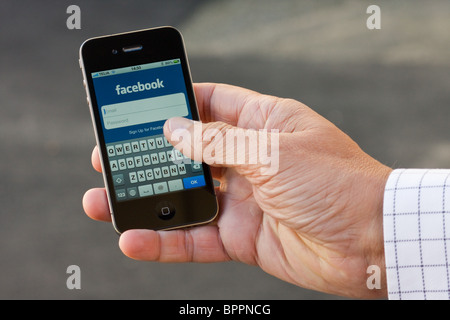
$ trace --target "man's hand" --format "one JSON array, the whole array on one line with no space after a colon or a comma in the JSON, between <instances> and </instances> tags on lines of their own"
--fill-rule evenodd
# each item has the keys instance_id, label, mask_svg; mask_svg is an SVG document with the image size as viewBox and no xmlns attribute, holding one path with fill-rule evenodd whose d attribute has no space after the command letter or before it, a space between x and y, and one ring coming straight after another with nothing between
<instances>
[{"instance_id":1,"label":"man's hand","mask_svg":"<svg viewBox=\"0 0 450 320\"><path fill-rule=\"evenodd\" d=\"M386 296L386 285L380 290L369 290L366 286L368 265L378 265L384 272L384 255L382 223L382 207L384 187L391 170L364 153L357 144L331 123L298 101L269 96L233 86L214 84L196 84L195 89L200 114L203 124L182 118L169 119L164 126L165 137L182 151L191 150L190 155L196 160L212 164L213 177L222 183L217 191L220 213L216 224L171 231L131 230L121 234L119 245L125 255L135 259L168 262L212 262L234 260L258 266L270 274L302 287L339 295L362 298ZM265 164L212 163L213 159L199 150L214 150L219 139L200 139L196 141L176 141L171 139L172 133L187 130L193 137L196 130L204 133L203 138L213 131L224 133L238 128L247 130L278 129L278 170L270 175L261 174ZM104 189L91 189L85 195L83 201L85 211L93 219L111 221ZM92 160L94 168L100 172L98 150L94 149ZM193 148L199 144L204 148Z\"/></svg>"}]
</instances>

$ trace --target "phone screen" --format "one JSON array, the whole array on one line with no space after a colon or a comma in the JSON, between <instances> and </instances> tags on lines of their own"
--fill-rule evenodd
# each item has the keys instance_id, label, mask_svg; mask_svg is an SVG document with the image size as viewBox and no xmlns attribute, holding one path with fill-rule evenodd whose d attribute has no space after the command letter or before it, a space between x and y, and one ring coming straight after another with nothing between
<instances>
[{"instance_id":1,"label":"phone screen","mask_svg":"<svg viewBox=\"0 0 450 320\"><path fill-rule=\"evenodd\" d=\"M114 190L110 193L119 202L176 192L205 186L205 178L202 164L193 161L185 157L168 142L163 134L163 126L166 120L172 117L181 117L192 118L180 59L167 60L91 73L106 149L108 161L103 162L110 167Z\"/></svg>"}]
</instances>

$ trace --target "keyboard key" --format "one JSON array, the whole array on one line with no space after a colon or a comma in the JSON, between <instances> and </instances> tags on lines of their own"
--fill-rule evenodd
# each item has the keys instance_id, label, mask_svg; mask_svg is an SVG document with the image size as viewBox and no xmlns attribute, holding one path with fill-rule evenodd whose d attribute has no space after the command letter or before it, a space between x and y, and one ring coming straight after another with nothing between
<instances>
[{"instance_id":1,"label":"keyboard key","mask_svg":"<svg viewBox=\"0 0 450 320\"><path fill-rule=\"evenodd\" d=\"M146 154L142 156L143 165L146 166L150 165L151 164L150 155Z\"/></svg>"},{"instance_id":2,"label":"keyboard key","mask_svg":"<svg viewBox=\"0 0 450 320\"><path fill-rule=\"evenodd\" d=\"M137 141L133 141L131 144L132 152L135 153L140 152L139 142Z\"/></svg>"},{"instance_id":3,"label":"keyboard key","mask_svg":"<svg viewBox=\"0 0 450 320\"><path fill-rule=\"evenodd\" d=\"M111 170L114 171L118 171L119 169L118 164L116 160L111 160L113 161L110 161Z\"/></svg>"},{"instance_id":4,"label":"keyboard key","mask_svg":"<svg viewBox=\"0 0 450 320\"><path fill-rule=\"evenodd\" d=\"M165 178L170 177L170 173L169 168L168 166L165 166L161 168L163 177Z\"/></svg>"},{"instance_id":5,"label":"keyboard key","mask_svg":"<svg viewBox=\"0 0 450 320\"><path fill-rule=\"evenodd\" d=\"M119 170L125 170L126 168L126 160L124 159L119 159L118 162Z\"/></svg>"},{"instance_id":6,"label":"keyboard key","mask_svg":"<svg viewBox=\"0 0 450 320\"><path fill-rule=\"evenodd\" d=\"M173 162L175 160L175 156L173 148L172 150L168 151L167 152L167 159L169 162Z\"/></svg>"},{"instance_id":7,"label":"keyboard key","mask_svg":"<svg viewBox=\"0 0 450 320\"><path fill-rule=\"evenodd\" d=\"M170 191L175 191L182 190L183 188L183 184L181 179L178 179L174 180L168 181L168 186Z\"/></svg>"},{"instance_id":8,"label":"keyboard key","mask_svg":"<svg viewBox=\"0 0 450 320\"><path fill-rule=\"evenodd\" d=\"M180 175L181 175L188 173L186 172L186 168L184 164L178 164L178 171Z\"/></svg>"},{"instance_id":9,"label":"keyboard key","mask_svg":"<svg viewBox=\"0 0 450 320\"><path fill-rule=\"evenodd\" d=\"M130 183L137 183L138 181L138 177L136 172L130 172L129 175Z\"/></svg>"},{"instance_id":10,"label":"keyboard key","mask_svg":"<svg viewBox=\"0 0 450 320\"><path fill-rule=\"evenodd\" d=\"M146 180L146 178L145 171L141 170L143 171L138 171L137 173L139 183L140 182L145 182Z\"/></svg>"},{"instance_id":11,"label":"keyboard key","mask_svg":"<svg viewBox=\"0 0 450 320\"><path fill-rule=\"evenodd\" d=\"M167 157L166 152L159 152L159 159L160 163L163 163L167 162Z\"/></svg>"},{"instance_id":12,"label":"keyboard key","mask_svg":"<svg viewBox=\"0 0 450 320\"><path fill-rule=\"evenodd\" d=\"M178 174L178 169L176 165L172 165L169 167L170 171L170 175L173 176L177 176Z\"/></svg>"},{"instance_id":13,"label":"keyboard key","mask_svg":"<svg viewBox=\"0 0 450 320\"><path fill-rule=\"evenodd\" d=\"M119 200L124 200L128 197L126 197L126 193L125 189L119 189L117 190L116 191L116 198Z\"/></svg>"},{"instance_id":14,"label":"keyboard key","mask_svg":"<svg viewBox=\"0 0 450 320\"><path fill-rule=\"evenodd\" d=\"M202 170L202 166L201 163L197 162L193 162L192 165L192 171L194 172L198 172Z\"/></svg>"},{"instance_id":15,"label":"keyboard key","mask_svg":"<svg viewBox=\"0 0 450 320\"><path fill-rule=\"evenodd\" d=\"M138 192L136 187L131 187L133 188L129 188L127 189L129 198L136 198L138 196Z\"/></svg>"},{"instance_id":16,"label":"keyboard key","mask_svg":"<svg viewBox=\"0 0 450 320\"><path fill-rule=\"evenodd\" d=\"M148 139L149 150L153 150L156 149L156 144L155 139Z\"/></svg>"},{"instance_id":17,"label":"keyboard key","mask_svg":"<svg viewBox=\"0 0 450 320\"><path fill-rule=\"evenodd\" d=\"M109 157L115 156L116 153L115 148L114 146L107 146L107 152Z\"/></svg>"},{"instance_id":18,"label":"keyboard key","mask_svg":"<svg viewBox=\"0 0 450 320\"><path fill-rule=\"evenodd\" d=\"M154 169L149 169L145 170L145 173L147 181L150 181L154 179L153 170Z\"/></svg>"},{"instance_id":19,"label":"keyboard key","mask_svg":"<svg viewBox=\"0 0 450 320\"><path fill-rule=\"evenodd\" d=\"M161 183L157 183L153 184L154 192L155 194L159 194L168 192L168 187L166 182L159 182Z\"/></svg>"},{"instance_id":20,"label":"keyboard key","mask_svg":"<svg viewBox=\"0 0 450 320\"><path fill-rule=\"evenodd\" d=\"M169 142L164 136L163 139L165 147L171 147L172 146Z\"/></svg>"},{"instance_id":21,"label":"keyboard key","mask_svg":"<svg viewBox=\"0 0 450 320\"><path fill-rule=\"evenodd\" d=\"M140 196L143 197L153 195L153 188L151 184L147 184L149 185L143 185L138 187L139 193Z\"/></svg>"},{"instance_id":22,"label":"keyboard key","mask_svg":"<svg viewBox=\"0 0 450 320\"><path fill-rule=\"evenodd\" d=\"M143 153L143 151L147 151L148 149L148 144L146 140L140 140L139 143L141 152L142 151Z\"/></svg>"},{"instance_id":23,"label":"keyboard key","mask_svg":"<svg viewBox=\"0 0 450 320\"><path fill-rule=\"evenodd\" d=\"M142 156L137 156L135 157L134 158L135 166L138 167L142 167L143 165Z\"/></svg>"},{"instance_id":24,"label":"keyboard key","mask_svg":"<svg viewBox=\"0 0 450 320\"><path fill-rule=\"evenodd\" d=\"M157 139L156 137L156 147L159 148L163 148L164 146L163 138L162 137L158 137Z\"/></svg>"},{"instance_id":25,"label":"keyboard key","mask_svg":"<svg viewBox=\"0 0 450 320\"><path fill-rule=\"evenodd\" d=\"M203 175L200 176L190 177L188 177L183 179L183 183L185 188L188 189L193 188L200 187L205 185L205 180Z\"/></svg>"},{"instance_id":26,"label":"keyboard key","mask_svg":"<svg viewBox=\"0 0 450 320\"><path fill-rule=\"evenodd\" d=\"M184 159L184 155L178 150L174 149L175 153L175 156L176 160L182 160Z\"/></svg>"},{"instance_id":27,"label":"keyboard key","mask_svg":"<svg viewBox=\"0 0 450 320\"><path fill-rule=\"evenodd\" d=\"M153 164L159 164L159 159L158 154L154 153L150 155L152 163Z\"/></svg>"},{"instance_id":28,"label":"keyboard key","mask_svg":"<svg viewBox=\"0 0 450 320\"><path fill-rule=\"evenodd\" d=\"M155 179L159 179L162 178L162 172L161 168L154 168L153 170Z\"/></svg>"},{"instance_id":29,"label":"keyboard key","mask_svg":"<svg viewBox=\"0 0 450 320\"><path fill-rule=\"evenodd\" d=\"M129 169L133 169L135 166L134 159L130 157L131 158L127 158L126 160L128 170Z\"/></svg>"},{"instance_id":30,"label":"keyboard key","mask_svg":"<svg viewBox=\"0 0 450 320\"><path fill-rule=\"evenodd\" d=\"M125 183L124 179L123 174L118 174L113 176L113 182L115 186L120 186L125 184Z\"/></svg>"},{"instance_id":31,"label":"keyboard key","mask_svg":"<svg viewBox=\"0 0 450 320\"><path fill-rule=\"evenodd\" d=\"M130 154L132 152L131 145L130 143L124 143L123 146L125 155L126 154Z\"/></svg>"},{"instance_id":32,"label":"keyboard key","mask_svg":"<svg viewBox=\"0 0 450 320\"><path fill-rule=\"evenodd\" d=\"M114 146L116 154L117 155L119 156L124 154L124 152L122 144L118 144Z\"/></svg>"}]
</instances>

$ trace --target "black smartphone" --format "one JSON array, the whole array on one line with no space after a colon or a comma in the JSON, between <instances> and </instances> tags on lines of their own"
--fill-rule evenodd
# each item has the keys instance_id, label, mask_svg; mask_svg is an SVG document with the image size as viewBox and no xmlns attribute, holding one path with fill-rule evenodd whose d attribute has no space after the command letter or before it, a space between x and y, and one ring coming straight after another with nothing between
<instances>
[{"instance_id":1,"label":"black smartphone","mask_svg":"<svg viewBox=\"0 0 450 320\"><path fill-rule=\"evenodd\" d=\"M130 229L166 230L197 225L210 222L215 218L218 212L218 206L210 170L206 164L195 162L187 158L170 144L164 136L163 127L166 120L176 116L199 120L199 116L183 39L179 31L172 27L161 27L87 39L80 47L80 66L82 70L97 143L99 149L103 172L114 228L119 234Z\"/></svg>"}]
</instances>

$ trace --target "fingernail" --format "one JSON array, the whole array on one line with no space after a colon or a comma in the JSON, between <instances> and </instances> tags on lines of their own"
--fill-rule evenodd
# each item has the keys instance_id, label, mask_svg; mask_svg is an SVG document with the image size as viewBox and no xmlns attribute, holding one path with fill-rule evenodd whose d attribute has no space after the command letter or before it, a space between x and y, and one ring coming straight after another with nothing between
<instances>
[{"instance_id":1,"label":"fingernail","mask_svg":"<svg viewBox=\"0 0 450 320\"><path fill-rule=\"evenodd\" d=\"M188 129L193 124L191 120L186 118L180 117L173 117L175 118L170 118L168 121L168 127L171 133L178 129Z\"/></svg>"}]
</instances>

